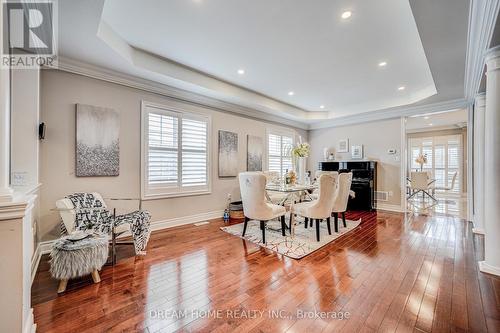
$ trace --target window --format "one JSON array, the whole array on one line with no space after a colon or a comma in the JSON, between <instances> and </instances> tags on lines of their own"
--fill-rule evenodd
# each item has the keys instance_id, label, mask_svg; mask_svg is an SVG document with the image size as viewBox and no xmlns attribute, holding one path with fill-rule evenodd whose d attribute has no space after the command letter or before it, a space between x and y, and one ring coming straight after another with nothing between
<instances>
[{"instance_id":1,"label":"window","mask_svg":"<svg viewBox=\"0 0 500 333\"><path fill-rule=\"evenodd\" d=\"M278 172L282 177L286 172L286 170L292 170L292 160L290 152L294 142L293 137L295 136L291 133L283 134L276 133L268 133L268 170Z\"/></svg>"},{"instance_id":2,"label":"window","mask_svg":"<svg viewBox=\"0 0 500 333\"><path fill-rule=\"evenodd\" d=\"M462 189L462 185L461 178L463 153L462 144L462 135L443 135L445 136L425 137L413 137L409 139L409 152L411 160L409 162L410 170L420 170L420 166L414 161L420 153L427 155L427 162L423 167L423 171L430 171L437 187L448 187L452 185L454 173L458 174L453 189L449 192L459 194Z\"/></svg>"},{"instance_id":3,"label":"window","mask_svg":"<svg viewBox=\"0 0 500 333\"><path fill-rule=\"evenodd\" d=\"M143 103L143 127L142 132L143 144L142 163L143 167L142 176L142 188L143 198L151 198L201 194L210 192L209 170L209 137L210 119L206 116L199 114L180 111L151 104Z\"/></svg>"}]
</instances>

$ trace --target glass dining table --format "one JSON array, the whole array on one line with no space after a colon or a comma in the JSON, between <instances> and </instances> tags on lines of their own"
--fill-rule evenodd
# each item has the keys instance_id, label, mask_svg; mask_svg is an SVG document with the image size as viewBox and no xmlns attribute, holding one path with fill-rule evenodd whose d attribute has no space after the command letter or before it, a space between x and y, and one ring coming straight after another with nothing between
<instances>
[{"instance_id":1,"label":"glass dining table","mask_svg":"<svg viewBox=\"0 0 500 333\"><path fill-rule=\"evenodd\" d=\"M276 192L284 194L282 198L278 202L274 203L283 206L287 203L289 203L289 208L290 214L289 223L288 227L293 238L294 234L295 222L293 211L293 205L297 202L301 202L308 199L313 200L310 194L313 190L318 188L318 184L297 185L299 184L290 185L270 183L266 185L266 197L268 201L272 202L271 198L268 192Z\"/></svg>"}]
</instances>

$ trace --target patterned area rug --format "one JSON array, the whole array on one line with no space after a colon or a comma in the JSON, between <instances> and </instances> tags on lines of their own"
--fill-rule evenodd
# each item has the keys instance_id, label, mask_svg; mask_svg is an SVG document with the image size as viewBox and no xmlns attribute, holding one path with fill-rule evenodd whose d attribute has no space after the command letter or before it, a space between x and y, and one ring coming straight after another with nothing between
<instances>
[{"instance_id":1,"label":"patterned area rug","mask_svg":"<svg viewBox=\"0 0 500 333\"><path fill-rule=\"evenodd\" d=\"M243 223L220 228L222 230L256 244L260 246L294 259L299 259L304 257L333 241L357 228L361 224L361 219L356 221L346 220L347 228L343 227L341 219L339 219L339 233L334 233L334 224L333 217L331 223L332 231L332 235L328 235L327 226L325 221L320 223L320 242L316 242L316 229L315 225L306 229L305 230L303 222L295 226L295 236L291 237L287 229L287 234L284 238L281 233L281 224L277 221L270 221L267 223L266 238L266 244L262 244L262 234L258 221L249 221L245 237L242 237Z\"/></svg>"}]
</instances>

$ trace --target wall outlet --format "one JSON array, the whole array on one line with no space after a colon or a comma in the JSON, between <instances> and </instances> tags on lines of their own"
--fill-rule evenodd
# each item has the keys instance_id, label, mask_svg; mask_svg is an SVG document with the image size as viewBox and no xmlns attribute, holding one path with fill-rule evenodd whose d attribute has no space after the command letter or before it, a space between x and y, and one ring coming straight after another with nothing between
<instances>
[{"instance_id":1,"label":"wall outlet","mask_svg":"<svg viewBox=\"0 0 500 333\"><path fill-rule=\"evenodd\" d=\"M390 197L394 196L393 195L393 191L388 191L389 198Z\"/></svg>"},{"instance_id":2,"label":"wall outlet","mask_svg":"<svg viewBox=\"0 0 500 333\"><path fill-rule=\"evenodd\" d=\"M231 193L228 193L227 196L228 201L231 201Z\"/></svg>"}]
</instances>

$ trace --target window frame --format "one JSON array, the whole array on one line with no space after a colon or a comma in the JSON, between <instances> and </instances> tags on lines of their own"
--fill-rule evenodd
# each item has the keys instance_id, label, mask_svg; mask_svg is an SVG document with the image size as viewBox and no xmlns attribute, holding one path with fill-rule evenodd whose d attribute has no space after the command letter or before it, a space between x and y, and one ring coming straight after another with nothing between
<instances>
[{"instance_id":1,"label":"window frame","mask_svg":"<svg viewBox=\"0 0 500 333\"><path fill-rule=\"evenodd\" d=\"M448 134L435 134L414 136L408 137L408 164L409 172L421 168L414 162L413 149L418 147L419 153L424 153L425 148L430 149L432 156L427 158L432 158L429 164L430 166L423 168L423 171L431 171L433 179L439 179L436 175L436 171L444 171L444 184L440 184L436 183L439 187L444 186L450 186L452 179L449 175L458 172L455 187L456 188L446 192L450 194L461 195L464 189L463 177L464 167L464 161L466 158L466 153L463 141L464 137L462 133L452 133ZM452 146L457 146L458 155L458 167L450 167L449 159L450 147ZM436 147L443 147L444 155L444 165L442 166L436 167ZM457 144L455 145L449 143L454 136L457 140ZM424 144L425 141L432 143L429 145Z\"/></svg>"},{"instance_id":2,"label":"window frame","mask_svg":"<svg viewBox=\"0 0 500 333\"><path fill-rule=\"evenodd\" d=\"M266 130L265 144L266 160L266 170L269 171L269 135L284 136L291 137L292 139L292 145L295 146L296 142L296 138L297 134L296 131L288 129L272 127L268 127ZM283 161L283 156L280 156L280 168L282 168ZM281 174L281 169L280 171L280 177L284 176L282 175ZM293 157L292 159L292 166L293 164Z\"/></svg>"},{"instance_id":3,"label":"window frame","mask_svg":"<svg viewBox=\"0 0 500 333\"><path fill-rule=\"evenodd\" d=\"M168 105L145 101L143 100L141 104L141 199L146 200L212 194L212 163L211 159L212 145L212 120L210 115L199 111L199 108L189 104L174 102ZM178 177L176 185L149 185L148 180L149 128L148 115L152 113L174 116L178 117L179 121L178 146ZM207 122L207 131L206 170L207 184L200 186L182 186L182 121L183 117L195 120ZM153 108L155 112L151 112L150 108Z\"/></svg>"}]
</instances>

